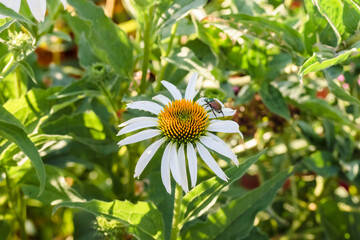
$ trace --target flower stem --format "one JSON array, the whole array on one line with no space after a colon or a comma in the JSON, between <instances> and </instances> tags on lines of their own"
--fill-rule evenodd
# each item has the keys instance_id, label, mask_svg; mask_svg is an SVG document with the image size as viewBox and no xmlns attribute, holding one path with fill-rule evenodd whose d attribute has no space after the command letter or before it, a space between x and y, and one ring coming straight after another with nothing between
<instances>
[{"instance_id":1,"label":"flower stem","mask_svg":"<svg viewBox=\"0 0 360 240\"><path fill-rule=\"evenodd\" d=\"M160 83L163 79L165 72L166 66L167 68L168 62L164 59L162 59L162 66L159 74L156 81L156 91L160 91L161 85ZM171 51L176 32L177 30L178 22L177 22L172 26L171 33L171 34L167 49L164 57L168 57Z\"/></svg>"},{"instance_id":2,"label":"flower stem","mask_svg":"<svg viewBox=\"0 0 360 240\"><path fill-rule=\"evenodd\" d=\"M147 84L146 79L149 62L150 58L151 46L151 34L153 19L154 6L149 7L149 15L145 15L145 21L144 42L144 54L142 68L142 76L140 84L140 93L144 93L146 89Z\"/></svg>"},{"instance_id":3,"label":"flower stem","mask_svg":"<svg viewBox=\"0 0 360 240\"><path fill-rule=\"evenodd\" d=\"M5 179L7 190L9 197L9 208L13 211L15 218L18 222L20 229L21 235L21 239L24 240L28 240L27 234L25 228L25 221L22 216L24 214L20 214L17 209L16 204L16 200L13 194L13 186L11 186L10 178L7 170L4 166L3 169L3 170L5 174Z\"/></svg>"},{"instance_id":4,"label":"flower stem","mask_svg":"<svg viewBox=\"0 0 360 240\"><path fill-rule=\"evenodd\" d=\"M110 92L106 87L103 82L102 83L101 81L99 85L102 92L106 98L112 108L113 112L114 119L117 125L118 121L117 113L118 107L116 105L115 99L112 96Z\"/></svg>"},{"instance_id":5,"label":"flower stem","mask_svg":"<svg viewBox=\"0 0 360 240\"><path fill-rule=\"evenodd\" d=\"M171 235L171 240L175 240L178 238L179 230L179 225L181 218L181 213L180 213L182 198L182 189L180 185L176 184L175 195L174 205L173 216L172 226Z\"/></svg>"},{"instance_id":6,"label":"flower stem","mask_svg":"<svg viewBox=\"0 0 360 240\"><path fill-rule=\"evenodd\" d=\"M19 67L17 67L15 71L16 80L15 78L16 83L15 81L17 92L17 97L20 98L22 94L21 85L21 75Z\"/></svg>"}]
</instances>

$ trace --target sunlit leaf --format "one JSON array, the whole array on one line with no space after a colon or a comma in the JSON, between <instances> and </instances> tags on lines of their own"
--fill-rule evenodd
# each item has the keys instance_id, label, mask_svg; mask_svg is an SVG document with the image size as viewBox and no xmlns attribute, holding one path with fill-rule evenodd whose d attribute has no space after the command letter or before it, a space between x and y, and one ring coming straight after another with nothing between
<instances>
[{"instance_id":1,"label":"sunlit leaf","mask_svg":"<svg viewBox=\"0 0 360 240\"><path fill-rule=\"evenodd\" d=\"M46 175L44 165L36 147L30 140L25 132L23 127L19 127L19 121L14 118L7 110L0 105L0 135L5 138L19 146L19 147L28 157L32 163L36 171L37 176L39 179L40 184L39 195L43 193L45 187ZM13 123L8 121L13 120Z\"/></svg>"},{"instance_id":2,"label":"sunlit leaf","mask_svg":"<svg viewBox=\"0 0 360 240\"><path fill-rule=\"evenodd\" d=\"M265 153L262 151L257 154L247 159L238 167L233 167L225 172L229 178L230 178L228 182L224 182L216 177L210 179L199 184L194 188L190 192L184 196L182 203L181 211L184 217L182 224L183 224L190 219L198 216L208 209L213 206L221 192L228 186L238 180L242 176L246 173L247 169L258 160L261 155Z\"/></svg>"},{"instance_id":3,"label":"sunlit leaf","mask_svg":"<svg viewBox=\"0 0 360 240\"><path fill-rule=\"evenodd\" d=\"M261 85L259 93L263 102L270 111L281 116L282 117L288 120L290 119L290 114L285 101L279 90L270 84L266 83L262 85Z\"/></svg>"},{"instance_id":4,"label":"sunlit leaf","mask_svg":"<svg viewBox=\"0 0 360 240\"><path fill-rule=\"evenodd\" d=\"M59 208L62 207L79 208L89 212L97 216L103 216L107 218L121 222L127 226L127 231L132 234L138 239L145 240L164 239L163 231L164 225L160 212L157 210L155 204L139 201L135 204L128 201L123 201L115 200L111 202L105 202L97 200L92 200L85 202L64 202L55 206L53 213Z\"/></svg>"},{"instance_id":5,"label":"sunlit leaf","mask_svg":"<svg viewBox=\"0 0 360 240\"><path fill-rule=\"evenodd\" d=\"M183 235L185 239L228 239L230 240L240 236L244 237L248 235L253 226L253 222L255 217L258 212L264 209L269 205L270 205L277 191L284 183L287 178L294 172L292 168L288 170L282 171L256 189L242 195L239 199L235 199L225 206L215 212L208 215L206 221L198 221L186 232Z\"/></svg>"}]
</instances>

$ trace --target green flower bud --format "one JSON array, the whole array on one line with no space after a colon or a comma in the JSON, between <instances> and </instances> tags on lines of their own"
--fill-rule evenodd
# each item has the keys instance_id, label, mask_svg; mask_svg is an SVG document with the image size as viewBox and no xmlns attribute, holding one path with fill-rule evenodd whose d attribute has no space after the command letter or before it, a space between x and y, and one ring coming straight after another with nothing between
<instances>
[{"instance_id":1,"label":"green flower bud","mask_svg":"<svg viewBox=\"0 0 360 240\"><path fill-rule=\"evenodd\" d=\"M98 83L99 82L104 82L108 80L110 71L107 65L106 65L102 63L96 63L92 65L87 72L87 79L92 82Z\"/></svg>"},{"instance_id":2,"label":"green flower bud","mask_svg":"<svg viewBox=\"0 0 360 240\"><path fill-rule=\"evenodd\" d=\"M13 32L15 33L10 32L9 35L8 40L6 43L10 52L12 53L15 59L19 61L23 59L28 55L35 49L34 45L35 41L33 37L27 33L23 32Z\"/></svg>"},{"instance_id":3,"label":"green flower bud","mask_svg":"<svg viewBox=\"0 0 360 240\"><path fill-rule=\"evenodd\" d=\"M96 218L96 227L98 232L106 238L109 239L122 239L121 237L124 235L125 229L123 225L119 222L114 220L109 220L104 217L100 216Z\"/></svg>"}]
</instances>

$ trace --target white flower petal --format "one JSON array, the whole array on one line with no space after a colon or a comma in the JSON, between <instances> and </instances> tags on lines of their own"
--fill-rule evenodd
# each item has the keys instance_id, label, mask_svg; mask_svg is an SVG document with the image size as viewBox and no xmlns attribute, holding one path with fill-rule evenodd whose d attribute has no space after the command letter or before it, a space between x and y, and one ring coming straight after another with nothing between
<instances>
[{"instance_id":1,"label":"white flower petal","mask_svg":"<svg viewBox=\"0 0 360 240\"><path fill-rule=\"evenodd\" d=\"M201 136L200 138L200 142L207 147L230 159L237 165L239 165L236 155L233 153L229 147L223 144L219 144L219 142L210 137L206 136Z\"/></svg>"},{"instance_id":2,"label":"white flower petal","mask_svg":"<svg viewBox=\"0 0 360 240\"><path fill-rule=\"evenodd\" d=\"M180 172L178 160L178 156L176 148L176 143L169 143L171 151L170 162L170 169L173 177L177 183L178 184L181 186L182 185L181 182Z\"/></svg>"},{"instance_id":3,"label":"white flower petal","mask_svg":"<svg viewBox=\"0 0 360 240\"><path fill-rule=\"evenodd\" d=\"M168 144L165 149L162 157L161 164L161 176L163 184L169 194L171 194L171 187L170 172L170 168L171 148L171 144Z\"/></svg>"},{"instance_id":4,"label":"white flower petal","mask_svg":"<svg viewBox=\"0 0 360 240\"><path fill-rule=\"evenodd\" d=\"M180 92L176 86L171 83L167 81L164 80L160 82L167 88L167 89L171 94L175 100L181 100L182 98L182 96Z\"/></svg>"},{"instance_id":5,"label":"white flower petal","mask_svg":"<svg viewBox=\"0 0 360 240\"><path fill-rule=\"evenodd\" d=\"M215 160L211 155L209 152L201 143L197 142L196 141L196 146L198 150L198 152L200 156L203 160L216 175L220 178L225 181L228 181L228 178L219 166Z\"/></svg>"},{"instance_id":6,"label":"white flower petal","mask_svg":"<svg viewBox=\"0 0 360 240\"><path fill-rule=\"evenodd\" d=\"M207 103L205 101L206 98L202 97L200 98L195 102L202 106Z\"/></svg>"},{"instance_id":7,"label":"white flower petal","mask_svg":"<svg viewBox=\"0 0 360 240\"><path fill-rule=\"evenodd\" d=\"M37 21L42 22L44 21L46 10L46 0L27 0L28 5L33 15Z\"/></svg>"},{"instance_id":8,"label":"white flower petal","mask_svg":"<svg viewBox=\"0 0 360 240\"><path fill-rule=\"evenodd\" d=\"M150 145L144 152L140 157L136 165L135 170L134 177L139 177L149 162L160 147L164 142L165 142L166 138L161 138L163 139L158 140Z\"/></svg>"},{"instance_id":9,"label":"white flower petal","mask_svg":"<svg viewBox=\"0 0 360 240\"><path fill-rule=\"evenodd\" d=\"M211 111L207 114L209 114L209 118L211 119L221 117L233 116L236 112L237 111L230 108L222 108L222 113L220 113L214 112L217 114L213 115L215 114Z\"/></svg>"},{"instance_id":10,"label":"white flower petal","mask_svg":"<svg viewBox=\"0 0 360 240\"><path fill-rule=\"evenodd\" d=\"M67 1L65 0L60 0L64 7L65 9L67 5Z\"/></svg>"},{"instance_id":11,"label":"white flower petal","mask_svg":"<svg viewBox=\"0 0 360 240\"><path fill-rule=\"evenodd\" d=\"M117 126L120 127L124 127L130 124L138 122L147 121L153 121L157 122L158 120L158 118L152 117L135 117L137 118L133 118L125 122L124 122Z\"/></svg>"},{"instance_id":12,"label":"white flower petal","mask_svg":"<svg viewBox=\"0 0 360 240\"><path fill-rule=\"evenodd\" d=\"M148 101L137 101L135 102L129 103L127 104L127 108L141 110L150 112L156 115L158 115L161 111L163 108L163 107L156 103Z\"/></svg>"},{"instance_id":13,"label":"white flower petal","mask_svg":"<svg viewBox=\"0 0 360 240\"><path fill-rule=\"evenodd\" d=\"M190 174L191 182L192 187L195 187L197 180L197 158L195 150L192 144L193 143L187 143L187 154L189 170Z\"/></svg>"},{"instance_id":14,"label":"white flower petal","mask_svg":"<svg viewBox=\"0 0 360 240\"><path fill-rule=\"evenodd\" d=\"M161 134L161 131L156 129L149 129L135 134L131 136L127 137L124 139L118 142L118 145L121 146L122 146L145 140L146 139L148 139L157 136Z\"/></svg>"},{"instance_id":15,"label":"white flower petal","mask_svg":"<svg viewBox=\"0 0 360 240\"><path fill-rule=\"evenodd\" d=\"M193 100L193 99L197 93L196 88L195 90L196 85L196 82L198 77L198 73L193 73L190 78L189 82L186 89L185 95L185 99L189 100Z\"/></svg>"},{"instance_id":16,"label":"white flower petal","mask_svg":"<svg viewBox=\"0 0 360 240\"><path fill-rule=\"evenodd\" d=\"M153 121L153 120L148 121L144 120L145 121L137 122L133 123L126 126L118 132L117 136L118 136L134 131L145 128L150 127L155 127L159 125L157 121Z\"/></svg>"},{"instance_id":17,"label":"white flower petal","mask_svg":"<svg viewBox=\"0 0 360 240\"><path fill-rule=\"evenodd\" d=\"M188 184L186 169L185 156L184 144L181 144L178 150L178 160L180 173L180 177L182 185L181 185L183 189L186 193L189 191Z\"/></svg>"},{"instance_id":18,"label":"white flower petal","mask_svg":"<svg viewBox=\"0 0 360 240\"><path fill-rule=\"evenodd\" d=\"M159 94L154 97L152 99L164 105L165 106L171 102L171 100L165 96L161 94Z\"/></svg>"},{"instance_id":19,"label":"white flower petal","mask_svg":"<svg viewBox=\"0 0 360 240\"><path fill-rule=\"evenodd\" d=\"M230 133L239 133L242 138L243 138L243 134L241 133L239 129L239 125L234 121L230 120L211 120L209 125L206 130L209 131L217 132Z\"/></svg>"},{"instance_id":20,"label":"white flower petal","mask_svg":"<svg viewBox=\"0 0 360 240\"><path fill-rule=\"evenodd\" d=\"M0 4L1 3L6 6L6 7L11 9L15 11L15 12L19 12L21 1L22 0L0 0ZM0 14L0 19L7 17L7 16Z\"/></svg>"}]
</instances>

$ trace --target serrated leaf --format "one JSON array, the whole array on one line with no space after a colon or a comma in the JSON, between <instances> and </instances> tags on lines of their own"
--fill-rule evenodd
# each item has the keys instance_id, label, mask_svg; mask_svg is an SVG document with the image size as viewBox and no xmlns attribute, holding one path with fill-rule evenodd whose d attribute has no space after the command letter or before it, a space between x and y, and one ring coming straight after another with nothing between
<instances>
[{"instance_id":1,"label":"serrated leaf","mask_svg":"<svg viewBox=\"0 0 360 240\"><path fill-rule=\"evenodd\" d=\"M143 240L160 240L164 239L163 230L164 230L164 226L161 214L157 209L155 205L151 203L143 202L139 201L135 204L128 201L123 201L115 200L111 202L107 202L95 200L84 202L64 202L56 205L53 210L53 214L58 208L62 207L79 208L89 212L97 216L103 216L109 219L118 221L128 226L127 231L132 234L138 239Z\"/></svg>"},{"instance_id":2,"label":"serrated leaf","mask_svg":"<svg viewBox=\"0 0 360 240\"><path fill-rule=\"evenodd\" d=\"M244 237L248 235L253 226L253 222L255 217L258 212L263 210L270 205L278 189L283 185L285 181L293 172L293 168L280 172L272 178L264 183L259 187L243 195L238 199L234 200L214 213L208 215L207 220L203 222L200 221L194 224L188 231L183 234L184 239L195 239L199 240L204 239L210 240L215 239L228 240L235 239L240 236Z\"/></svg>"},{"instance_id":3,"label":"serrated leaf","mask_svg":"<svg viewBox=\"0 0 360 240\"><path fill-rule=\"evenodd\" d=\"M132 45L124 31L123 31L117 26L107 17L105 15L102 9L94 5L92 2L84 0L68 0L68 2L75 10L79 17L77 21L82 20L84 29L79 29L74 33L77 35L85 34L86 38L88 41L97 57L103 61L111 65L117 73L123 76L130 77L132 69L133 63ZM77 17L66 16L71 26L71 19Z\"/></svg>"},{"instance_id":4,"label":"serrated leaf","mask_svg":"<svg viewBox=\"0 0 360 240\"><path fill-rule=\"evenodd\" d=\"M197 217L213 205L216 201L221 192L228 186L239 179L240 177L244 175L248 168L258 160L263 153L264 155L265 149L257 154L247 159L238 167L233 167L226 171L226 175L230 178L228 182L224 182L215 177L212 178L199 184L188 193L184 197L182 201L181 212L183 216L183 220L180 225L185 224L188 220L192 218Z\"/></svg>"},{"instance_id":5,"label":"serrated leaf","mask_svg":"<svg viewBox=\"0 0 360 240\"><path fill-rule=\"evenodd\" d=\"M288 120L290 120L290 113L288 109L285 101L282 95L279 90L270 84L266 83L265 83L261 85L259 93L261 97L262 100L267 108L272 112Z\"/></svg>"}]
</instances>

